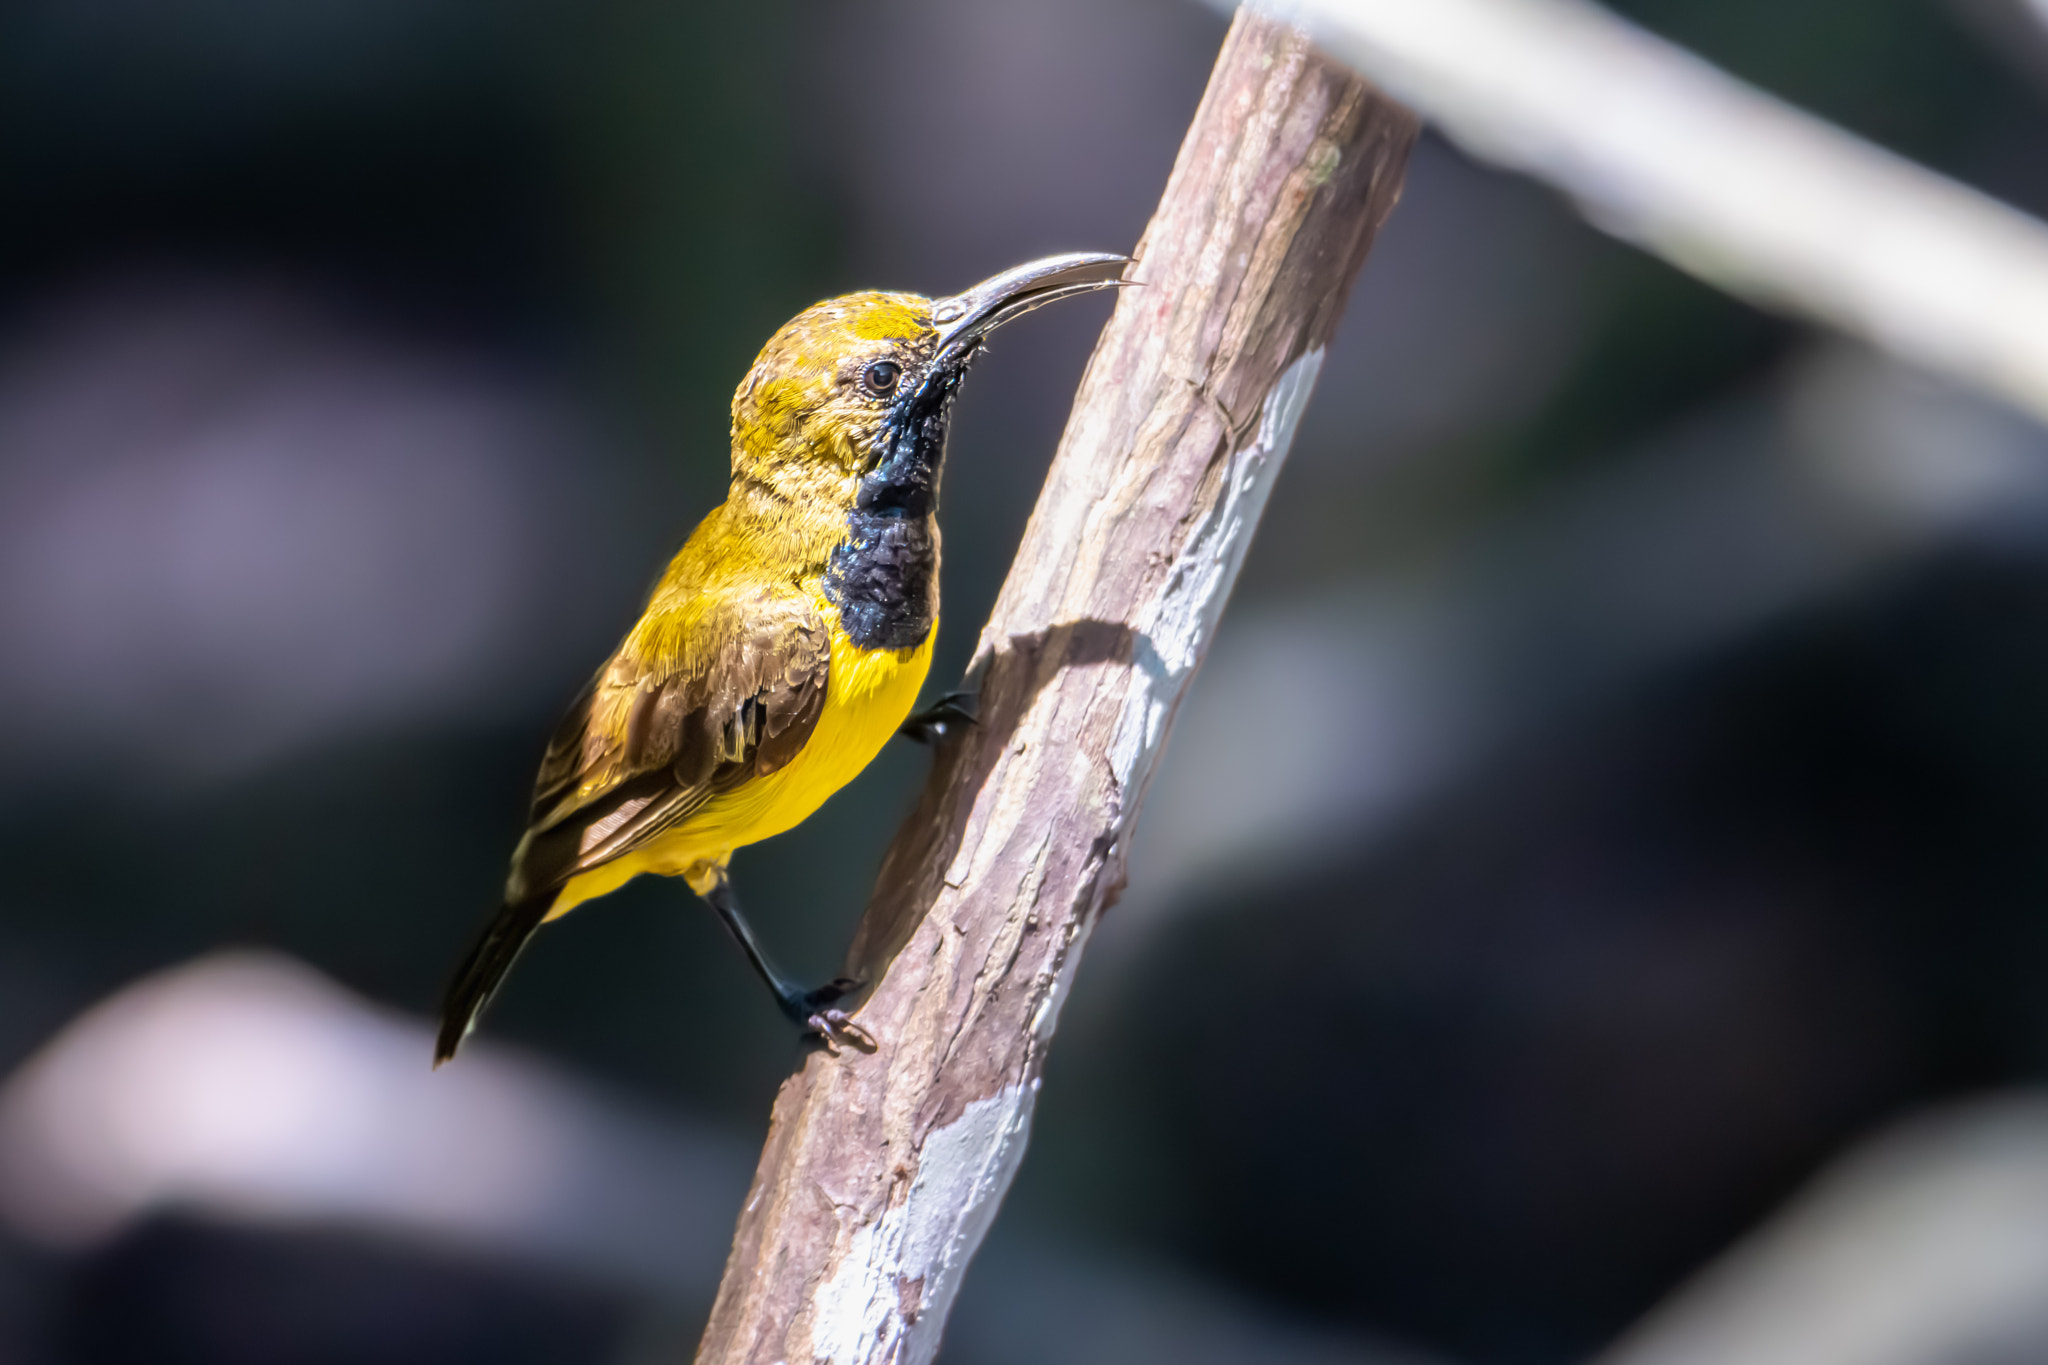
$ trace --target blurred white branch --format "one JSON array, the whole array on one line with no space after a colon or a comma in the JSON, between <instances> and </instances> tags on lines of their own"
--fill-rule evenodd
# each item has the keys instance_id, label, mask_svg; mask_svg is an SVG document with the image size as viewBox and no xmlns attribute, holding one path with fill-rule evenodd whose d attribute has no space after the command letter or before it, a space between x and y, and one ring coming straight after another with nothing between
<instances>
[{"instance_id":1,"label":"blurred white branch","mask_svg":"<svg viewBox=\"0 0 2048 1365\"><path fill-rule=\"evenodd\" d=\"M686 1355L723 1262L727 1211L744 1193L746 1149L738 1139L675 1115L643 1112L561 1070L485 1038L457 1069L429 1071L430 1024L371 1004L291 958L233 951L201 959L135 982L77 1017L0 1085L0 1228L52 1251L95 1251L164 1212L245 1229L355 1230L401 1246L528 1264L579 1282L632 1291L648 1302L629 1361ZM1128 1365L1135 1359L1204 1365L1255 1359L1266 1365L1446 1365L1377 1341L1292 1318L1204 1279L1131 1258L1014 1238L957 1326L965 1358L992 1365L1059 1359L1066 1365Z\"/></svg>"},{"instance_id":2,"label":"blurred white branch","mask_svg":"<svg viewBox=\"0 0 2048 1365\"><path fill-rule=\"evenodd\" d=\"M745 1148L721 1134L666 1117L638 1113L570 1077L498 1047L484 1046L474 1064L436 1076L423 1063L432 1033L427 1023L374 1008L301 964L268 954L222 953L146 978L84 1013L0 1086L0 1222L39 1244L84 1250L118 1236L136 1220L169 1209L254 1225L355 1227L557 1266L659 1295L689 1298L708 1290L722 1260L723 1210L745 1185Z\"/></svg>"},{"instance_id":3,"label":"blurred white branch","mask_svg":"<svg viewBox=\"0 0 2048 1365\"><path fill-rule=\"evenodd\" d=\"M1325 48L1407 103L1473 155L1537 177L1571 194L1595 224L1742 298L1860 336L1908 361L1990 390L2048 421L2048 225L1877 147L1745 84L1685 51L1583 0L1289 0L1269 7L1308 28Z\"/></svg>"},{"instance_id":4,"label":"blurred white branch","mask_svg":"<svg viewBox=\"0 0 2048 1365\"><path fill-rule=\"evenodd\" d=\"M1908 1121L1839 1161L1778 1215L1648 1315L1594 1365L1928 1365L1932 1362L2039 1362L2048 1343L2048 1095L2020 1090Z\"/></svg>"}]
</instances>

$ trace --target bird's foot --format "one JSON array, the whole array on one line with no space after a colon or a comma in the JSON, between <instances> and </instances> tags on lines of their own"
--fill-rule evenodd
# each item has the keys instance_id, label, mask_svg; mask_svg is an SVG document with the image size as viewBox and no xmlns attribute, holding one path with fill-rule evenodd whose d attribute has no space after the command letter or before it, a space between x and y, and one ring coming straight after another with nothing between
<instances>
[{"instance_id":1,"label":"bird's foot","mask_svg":"<svg viewBox=\"0 0 2048 1365\"><path fill-rule=\"evenodd\" d=\"M832 1007L833 1003L860 987L862 983L846 978L838 978L822 987L795 997L785 1007L802 1026L806 1035L818 1037L831 1055L839 1056L842 1046L851 1046L865 1053L875 1053L879 1045L873 1034L851 1019L845 1011Z\"/></svg>"},{"instance_id":2,"label":"bird's foot","mask_svg":"<svg viewBox=\"0 0 2048 1365\"><path fill-rule=\"evenodd\" d=\"M869 1031L855 1022L844 1012L835 1008L829 1008L812 1013L806 1021L806 1032L820 1039L828 1053L834 1056L840 1055L842 1045L851 1046L864 1053L873 1053L878 1050L879 1043Z\"/></svg>"},{"instance_id":3,"label":"bird's foot","mask_svg":"<svg viewBox=\"0 0 2048 1365\"><path fill-rule=\"evenodd\" d=\"M945 695L931 706L908 717L899 728L899 734L920 743L931 745L946 737L954 727L972 726L978 723L978 695L972 692L957 691Z\"/></svg>"}]
</instances>

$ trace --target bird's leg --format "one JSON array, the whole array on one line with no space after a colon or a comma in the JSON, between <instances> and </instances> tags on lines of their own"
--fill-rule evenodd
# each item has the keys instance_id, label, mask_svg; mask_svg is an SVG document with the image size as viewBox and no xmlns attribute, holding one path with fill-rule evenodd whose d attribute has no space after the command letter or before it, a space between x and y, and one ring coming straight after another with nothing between
<instances>
[{"instance_id":1,"label":"bird's leg","mask_svg":"<svg viewBox=\"0 0 2048 1365\"><path fill-rule=\"evenodd\" d=\"M956 691L945 695L931 706L909 716L899 728L898 734L920 743L931 745L944 738L952 726L970 726L978 723L978 696L976 692Z\"/></svg>"},{"instance_id":2,"label":"bird's leg","mask_svg":"<svg viewBox=\"0 0 2048 1365\"><path fill-rule=\"evenodd\" d=\"M781 1010L807 1033L819 1036L828 1050L837 1056L841 1044L849 1044L863 1051L873 1052L878 1045L873 1035L832 1004L859 987L860 983L843 977L808 992L797 987L770 963L738 906L727 869L717 868L711 885L699 889L700 896L708 903L772 994Z\"/></svg>"}]
</instances>

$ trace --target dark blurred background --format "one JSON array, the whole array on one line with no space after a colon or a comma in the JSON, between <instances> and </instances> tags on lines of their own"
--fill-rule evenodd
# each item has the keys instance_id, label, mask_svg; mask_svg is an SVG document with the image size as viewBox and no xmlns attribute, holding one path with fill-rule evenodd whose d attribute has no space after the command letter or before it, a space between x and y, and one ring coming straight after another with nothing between
<instances>
[{"instance_id":1,"label":"dark blurred background","mask_svg":"<svg viewBox=\"0 0 2048 1365\"><path fill-rule=\"evenodd\" d=\"M2048 438L2021 419L1839 340L1760 314L1596 233L1556 197L1424 137L1151 799L1125 902L1105 920L1070 1002L1027 1163L958 1309L944 1359L1572 1362L1595 1354L1869 1135L1928 1108L2048 1081ZM688 5L437 0L29 0L0 9L0 1072L54 1051L79 1014L148 975L235 947L288 955L318 971L281 995L410 1035L499 888L534 764L557 710L636 612L644 585L724 487L730 390L772 329L811 300L856 287L948 292L1036 253L1134 244L1202 89L1225 20L1176 0ZM494 1233L517 1170L464 1205L357 1190L333 1174L260 1200L233 1193L261 1160L121 1187L97 1221L21 1215L0 1238L0 1363L658 1360L693 1344L771 1098L798 1048L716 927L680 886L641 883L546 932L489 1021L512 1088L578 1132L552 1148L664 1190L660 1225L629 1232L630 1188ZM2030 211L2048 210L2048 42L1935 0L1635 0L1621 10L1773 92ZM1015 545L1106 303L1083 302L1006 331L962 399L945 491L947 617L933 689L956 676ZM804 828L738 858L770 945L806 978L829 975L928 759L903 745ZM440 1135L451 1170L535 1131L484 1104ZM133 1062L183 1097L188 1047Z\"/></svg>"}]
</instances>

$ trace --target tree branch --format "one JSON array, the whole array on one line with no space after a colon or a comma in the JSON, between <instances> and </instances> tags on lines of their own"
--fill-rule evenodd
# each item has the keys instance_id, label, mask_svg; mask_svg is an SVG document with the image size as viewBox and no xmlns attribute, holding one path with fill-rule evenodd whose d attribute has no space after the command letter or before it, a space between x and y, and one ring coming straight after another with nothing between
<instances>
[{"instance_id":1,"label":"tree branch","mask_svg":"<svg viewBox=\"0 0 2048 1365\"><path fill-rule=\"evenodd\" d=\"M1701 58L1587 0L1287 0L1287 10L1337 54L1408 102L1473 155L1542 179L1572 196L1593 224L1752 304L1836 328L1907 361L1979 388L2048 423L2048 229L2041 220L1894 154L1732 77Z\"/></svg>"},{"instance_id":2,"label":"tree branch","mask_svg":"<svg viewBox=\"0 0 2048 1365\"><path fill-rule=\"evenodd\" d=\"M943 745L918 807L895 840L849 954L847 975L877 983L858 1018L883 1041L876 1055L814 1053L783 1087L698 1360L708 1362L913 1362L930 1360L958 1284L1021 1157L1047 1047L1090 926L1121 887L1127 840L1178 702L1204 654L1359 267L1397 195L1416 121L1284 25L1242 12L1231 30L1132 272L1143 286L1124 290L1091 361L1046 484L977 653L981 723Z\"/></svg>"}]
</instances>

